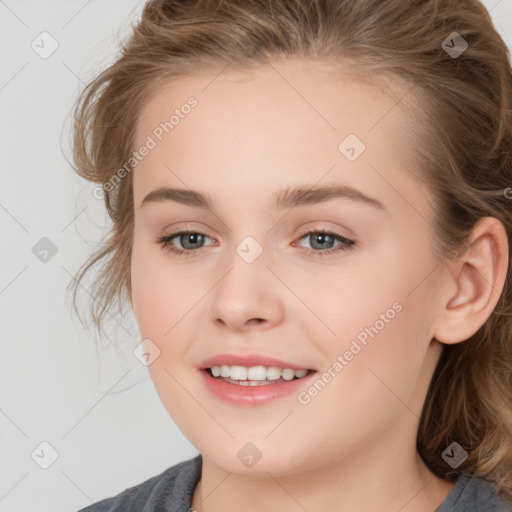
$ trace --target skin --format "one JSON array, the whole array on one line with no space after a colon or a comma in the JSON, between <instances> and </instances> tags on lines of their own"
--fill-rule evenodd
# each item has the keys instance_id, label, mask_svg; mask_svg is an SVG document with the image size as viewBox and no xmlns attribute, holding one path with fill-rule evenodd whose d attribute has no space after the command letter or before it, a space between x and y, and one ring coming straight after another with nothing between
<instances>
[{"instance_id":1,"label":"skin","mask_svg":"<svg viewBox=\"0 0 512 512\"><path fill-rule=\"evenodd\" d=\"M432 475L415 451L416 431L430 379L445 343L458 343L470 337L489 318L503 287L508 260L507 238L503 226L493 218L483 219L474 230L470 247L455 264L442 268L434 258L429 194L408 172L408 150L401 142L405 121L395 99L369 86L343 77L327 66L301 59L287 59L248 71L220 70L195 74L163 86L142 109L136 129L135 147L142 145L151 131L193 95L199 103L133 170L135 220L131 269L133 310L143 339L150 338L161 353L148 368L158 394L173 420L203 456L203 470L191 504L197 511L370 511L433 512L454 485ZM403 307L321 392L305 406L293 394L258 407L235 407L214 398L204 386L197 369L203 360L219 353L263 353L325 373L364 328L372 325L397 301ZM282 188L301 185L320 186L329 183L348 184L384 203L385 211L349 199L335 199L322 203L277 211L269 199ZM211 210L168 201L139 206L148 192L163 185L206 192L215 201ZM157 237L186 229L208 235L190 257L174 255L156 242ZM306 253L341 246L338 240L315 246L315 238L298 231L326 228L357 242L355 247L322 257ZM337 148L348 133L357 134L367 149L352 163ZM236 247L249 235L264 249L261 255L250 265L236 253ZM251 469L242 464L236 454L248 441L257 446L263 456ZM171 245L186 251L177 236Z\"/></svg>"}]
</instances>

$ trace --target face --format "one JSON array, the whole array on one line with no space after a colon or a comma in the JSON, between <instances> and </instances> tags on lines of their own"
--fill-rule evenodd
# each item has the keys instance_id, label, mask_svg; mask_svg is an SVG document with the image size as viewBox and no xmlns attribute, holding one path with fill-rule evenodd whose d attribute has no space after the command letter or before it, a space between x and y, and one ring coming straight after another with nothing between
<instances>
[{"instance_id":1,"label":"face","mask_svg":"<svg viewBox=\"0 0 512 512\"><path fill-rule=\"evenodd\" d=\"M161 400L176 424L205 458L227 471L284 474L310 469L364 453L378 461L380 453L415 437L415 428L441 345L432 340L433 307L437 286L428 195L408 170L408 150L401 142L407 124L395 98L336 73L333 68L298 59L284 61L246 71L226 70L189 76L162 87L143 108L136 129L135 147L151 147L133 170L135 220L131 272L133 310L143 339L152 347L148 369ZM257 378L258 387L229 382L245 378L243 368L259 366L309 370L305 377L290 380L290 371L275 375L281 379L269 384L272 371L251 370L249 378ZM224 362L231 377L213 378L204 367L220 366ZM357 190L343 196L319 191L327 187ZM162 187L183 190L179 192L147 196ZM248 456L261 459L251 467ZM204 203L190 192L203 194Z\"/></svg>"}]
</instances>

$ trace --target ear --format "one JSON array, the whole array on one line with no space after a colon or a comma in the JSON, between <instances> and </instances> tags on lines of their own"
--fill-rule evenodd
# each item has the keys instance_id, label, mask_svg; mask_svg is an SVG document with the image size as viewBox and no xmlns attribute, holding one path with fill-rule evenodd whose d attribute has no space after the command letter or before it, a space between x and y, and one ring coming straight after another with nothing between
<instances>
[{"instance_id":1,"label":"ear","mask_svg":"<svg viewBox=\"0 0 512 512\"><path fill-rule=\"evenodd\" d=\"M434 338L442 343L453 344L466 340L476 333L490 316L496 305L502 292L507 275L508 265L508 240L506 231L502 223L498 219L491 217L484 217L476 224L468 241L468 246L457 262L452 264L440 289L446 290L443 308L436 320Z\"/></svg>"}]
</instances>

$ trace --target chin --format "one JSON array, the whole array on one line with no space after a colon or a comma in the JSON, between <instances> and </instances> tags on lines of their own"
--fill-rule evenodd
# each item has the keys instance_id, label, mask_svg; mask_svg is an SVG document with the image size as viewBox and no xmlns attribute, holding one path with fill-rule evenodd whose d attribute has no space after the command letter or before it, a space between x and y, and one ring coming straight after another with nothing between
<instances>
[{"instance_id":1,"label":"chin","mask_svg":"<svg viewBox=\"0 0 512 512\"><path fill-rule=\"evenodd\" d=\"M303 469L303 463L297 455L283 453L282 447L277 446L273 446L269 440L251 443L250 441L243 443L236 442L232 440L228 443L219 444L219 449L213 452L210 447L205 451L199 450L203 457L207 459L226 472L230 472L241 475L248 475L268 478L269 474L276 477L288 475L296 473Z\"/></svg>"}]
</instances>

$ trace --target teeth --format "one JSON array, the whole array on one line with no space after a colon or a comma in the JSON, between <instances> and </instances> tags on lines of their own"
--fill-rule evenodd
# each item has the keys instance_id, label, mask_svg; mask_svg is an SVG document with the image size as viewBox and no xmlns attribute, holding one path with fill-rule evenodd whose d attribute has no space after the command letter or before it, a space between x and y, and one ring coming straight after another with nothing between
<instances>
[{"instance_id":1,"label":"teeth","mask_svg":"<svg viewBox=\"0 0 512 512\"><path fill-rule=\"evenodd\" d=\"M247 374L248 372L246 367L240 366L231 366L229 378L230 378L234 380L247 380Z\"/></svg>"},{"instance_id":2,"label":"teeth","mask_svg":"<svg viewBox=\"0 0 512 512\"><path fill-rule=\"evenodd\" d=\"M252 367L248 368L247 372L247 376L248 380L254 381L259 380L265 380L267 372L265 367L263 366L254 366L256 367Z\"/></svg>"},{"instance_id":3,"label":"teeth","mask_svg":"<svg viewBox=\"0 0 512 512\"><path fill-rule=\"evenodd\" d=\"M303 369L299 370L288 369L282 369L278 367L268 367L261 366L247 367L236 365L231 366L227 365L223 365L219 366L214 366L210 368L211 372L214 377L222 377L229 378L233 380L249 381L247 385L255 385L249 382L252 381L277 380L281 378L287 381L293 380L295 378L302 378L307 374L307 370Z\"/></svg>"},{"instance_id":4,"label":"teeth","mask_svg":"<svg viewBox=\"0 0 512 512\"><path fill-rule=\"evenodd\" d=\"M271 367L267 369L266 370L266 378L269 380L276 380L280 378L281 376L281 369L277 367Z\"/></svg>"},{"instance_id":5,"label":"teeth","mask_svg":"<svg viewBox=\"0 0 512 512\"><path fill-rule=\"evenodd\" d=\"M282 371L282 375L283 379L288 381L293 379L295 377L295 373L293 369L285 369Z\"/></svg>"}]
</instances>

